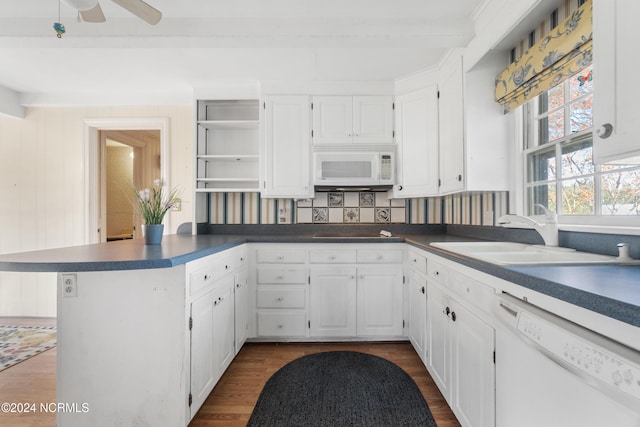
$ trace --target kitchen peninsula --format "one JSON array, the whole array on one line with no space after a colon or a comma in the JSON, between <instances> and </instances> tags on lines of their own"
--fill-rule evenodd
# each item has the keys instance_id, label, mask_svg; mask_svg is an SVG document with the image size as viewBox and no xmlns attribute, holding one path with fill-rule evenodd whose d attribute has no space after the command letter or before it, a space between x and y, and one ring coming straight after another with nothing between
<instances>
[{"instance_id":1,"label":"kitchen peninsula","mask_svg":"<svg viewBox=\"0 0 640 427\"><path fill-rule=\"evenodd\" d=\"M69 403L87 403L90 409L87 413L58 413L58 425L117 425L138 422L143 425L186 425L247 338L257 338L256 315L257 251L265 249L276 257L269 267L274 280L286 279L287 269L302 268L304 282L311 266L305 254L329 249L335 254L353 251L365 261L367 256L391 249L403 254L399 262L408 266L408 250L419 250L446 266L453 266L473 281L491 284L491 294L506 291L538 303L549 310L561 311L574 321L638 349L640 334L640 290L632 284L640 282L640 266L560 266L538 270L534 268L507 268L456 255L430 246L433 241L470 241L479 238L449 233L443 227L422 227L422 233L411 227L393 233L399 237L314 237L314 230L275 234L268 233L191 235L183 234L165 236L161 246L145 246L139 239L0 256L0 271L58 271L58 401ZM214 319L214 333L223 331L219 346L203 339L199 319ZM302 257L300 262L275 259L292 253ZM407 330L404 326L401 334L383 339L406 339ZM614 276L605 288L595 283ZM305 337L295 339L314 340L307 331ZM410 298L404 293L405 309ZM368 339L353 336L342 339Z\"/></svg>"}]
</instances>

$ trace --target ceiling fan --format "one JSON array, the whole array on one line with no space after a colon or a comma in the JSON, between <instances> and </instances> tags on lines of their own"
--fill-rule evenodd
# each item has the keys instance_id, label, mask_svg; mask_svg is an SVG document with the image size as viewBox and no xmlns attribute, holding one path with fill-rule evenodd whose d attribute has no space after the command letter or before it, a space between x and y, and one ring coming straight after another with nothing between
<instances>
[{"instance_id":1,"label":"ceiling fan","mask_svg":"<svg viewBox=\"0 0 640 427\"><path fill-rule=\"evenodd\" d=\"M153 26L161 20L162 16L161 12L142 0L112 0L112 1ZM99 0L62 0L66 3L77 10L83 21L94 23L105 22L106 19L98 1Z\"/></svg>"}]
</instances>

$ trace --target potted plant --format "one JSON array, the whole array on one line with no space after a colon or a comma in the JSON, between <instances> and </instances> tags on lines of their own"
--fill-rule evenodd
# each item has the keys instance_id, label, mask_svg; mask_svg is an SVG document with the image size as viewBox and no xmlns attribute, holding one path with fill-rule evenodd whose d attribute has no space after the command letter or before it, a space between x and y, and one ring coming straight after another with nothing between
<instances>
[{"instance_id":1,"label":"potted plant","mask_svg":"<svg viewBox=\"0 0 640 427\"><path fill-rule=\"evenodd\" d=\"M162 239L164 224L162 224L163 219L167 211L175 205L178 193L177 189L166 191L161 179L155 179L153 187L140 190L134 189L135 200L134 205L137 211L142 217L144 222L143 227L143 233L145 244L160 244Z\"/></svg>"}]
</instances>

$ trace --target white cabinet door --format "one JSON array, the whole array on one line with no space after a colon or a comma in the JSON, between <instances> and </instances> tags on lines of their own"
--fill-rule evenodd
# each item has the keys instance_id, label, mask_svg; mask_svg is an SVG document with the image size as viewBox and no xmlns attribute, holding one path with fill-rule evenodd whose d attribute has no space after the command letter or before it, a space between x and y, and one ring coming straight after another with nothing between
<instances>
[{"instance_id":1,"label":"white cabinet door","mask_svg":"<svg viewBox=\"0 0 640 427\"><path fill-rule=\"evenodd\" d=\"M237 354L248 337L249 323L249 310L248 287L248 272L246 267L241 270L236 272L235 276L234 302L235 310L235 353Z\"/></svg>"},{"instance_id":2,"label":"white cabinet door","mask_svg":"<svg viewBox=\"0 0 640 427\"><path fill-rule=\"evenodd\" d=\"M415 350L426 365L427 361L426 341L427 308L426 285L426 279L415 271L410 269L408 274L409 280L408 286L409 312L409 338Z\"/></svg>"},{"instance_id":3,"label":"white cabinet door","mask_svg":"<svg viewBox=\"0 0 640 427\"><path fill-rule=\"evenodd\" d=\"M394 188L394 197L402 198L432 196L438 194L438 113L437 86L432 86L401 96L397 98L396 115L398 152L397 171L398 184Z\"/></svg>"},{"instance_id":4,"label":"white cabinet door","mask_svg":"<svg viewBox=\"0 0 640 427\"><path fill-rule=\"evenodd\" d=\"M637 100L637 92L634 88L635 72L640 66L640 58L634 54L637 42L632 35L636 32L636 18L640 12L640 3L632 1L612 0L593 0L593 45L594 69L593 92L594 162L601 163L635 157L634 163L640 162L640 147L637 136L637 126L640 121L640 106ZM609 126L611 131L606 131Z\"/></svg>"},{"instance_id":5,"label":"white cabinet door","mask_svg":"<svg viewBox=\"0 0 640 427\"><path fill-rule=\"evenodd\" d=\"M214 307L213 314L214 336L213 340L214 344L214 359L217 371L215 380L218 381L235 356L235 349L234 340L235 336L234 319L234 274L229 274L216 282L214 293Z\"/></svg>"},{"instance_id":6,"label":"white cabinet door","mask_svg":"<svg viewBox=\"0 0 640 427\"><path fill-rule=\"evenodd\" d=\"M368 144L393 143L393 98L389 96L313 96L313 144L342 144L359 143Z\"/></svg>"},{"instance_id":7,"label":"white cabinet door","mask_svg":"<svg viewBox=\"0 0 640 427\"><path fill-rule=\"evenodd\" d=\"M353 99L353 142L366 144L377 143L393 143L393 99L389 96L355 96Z\"/></svg>"},{"instance_id":8,"label":"white cabinet door","mask_svg":"<svg viewBox=\"0 0 640 427\"><path fill-rule=\"evenodd\" d=\"M427 349L428 357L428 362L427 366L431 375L444 397L449 401L450 389L450 366L451 360L449 320L446 313L447 309L451 310L449 298L439 289L429 284L427 294L427 339L428 345Z\"/></svg>"},{"instance_id":9,"label":"white cabinet door","mask_svg":"<svg viewBox=\"0 0 640 427\"><path fill-rule=\"evenodd\" d=\"M332 143L351 143L353 131L353 101L351 96L313 96L313 144Z\"/></svg>"},{"instance_id":10,"label":"white cabinet door","mask_svg":"<svg viewBox=\"0 0 640 427\"><path fill-rule=\"evenodd\" d=\"M310 269L310 336L356 336L356 267L315 267Z\"/></svg>"},{"instance_id":11,"label":"white cabinet door","mask_svg":"<svg viewBox=\"0 0 640 427\"><path fill-rule=\"evenodd\" d=\"M484 427L495 427L495 365L493 361L494 341L494 328L489 325L459 304L454 304L450 318L452 325L452 391L452 409L463 426Z\"/></svg>"},{"instance_id":12,"label":"white cabinet door","mask_svg":"<svg viewBox=\"0 0 640 427\"><path fill-rule=\"evenodd\" d=\"M374 266L358 267L357 300L357 336L401 336L403 331L402 300L402 278L403 274L401 265L389 265L385 266Z\"/></svg>"},{"instance_id":13,"label":"white cabinet door","mask_svg":"<svg viewBox=\"0 0 640 427\"><path fill-rule=\"evenodd\" d=\"M191 408L191 416L192 418L201 406L215 385L217 378L217 369L214 357L214 303L217 298L217 294L212 290L192 302L191 307L191 392L192 399Z\"/></svg>"},{"instance_id":14,"label":"white cabinet door","mask_svg":"<svg viewBox=\"0 0 640 427\"><path fill-rule=\"evenodd\" d=\"M308 96L266 96L264 104L265 113L264 122L264 178L262 193L262 197L295 198L302 198L313 197L313 187L311 183L311 158L310 147L311 141L310 104Z\"/></svg>"},{"instance_id":15,"label":"white cabinet door","mask_svg":"<svg viewBox=\"0 0 640 427\"><path fill-rule=\"evenodd\" d=\"M462 57L455 53L445 63L440 71L438 87L439 93L439 127L440 167L440 193L445 194L464 190L465 177L464 168L464 115Z\"/></svg>"}]
</instances>

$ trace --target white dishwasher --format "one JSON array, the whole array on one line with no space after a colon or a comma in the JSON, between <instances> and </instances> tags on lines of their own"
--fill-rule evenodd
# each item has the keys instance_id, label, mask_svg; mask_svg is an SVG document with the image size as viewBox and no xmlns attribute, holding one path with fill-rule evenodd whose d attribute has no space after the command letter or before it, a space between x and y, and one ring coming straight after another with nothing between
<instances>
[{"instance_id":1,"label":"white dishwasher","mask_svg":"<svg viewBox=\"0 0 640 427\"><path fill-rule=\"evenodd\" d=\"M605 426L626 427L640 427L640 353L610 339L507 294L503 294L498 297L494 315L501 321L497 326L496 335L496 427L601 427Z\"/></svg>"}]
</instances>

